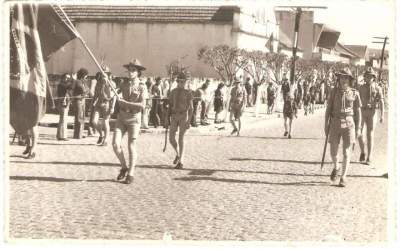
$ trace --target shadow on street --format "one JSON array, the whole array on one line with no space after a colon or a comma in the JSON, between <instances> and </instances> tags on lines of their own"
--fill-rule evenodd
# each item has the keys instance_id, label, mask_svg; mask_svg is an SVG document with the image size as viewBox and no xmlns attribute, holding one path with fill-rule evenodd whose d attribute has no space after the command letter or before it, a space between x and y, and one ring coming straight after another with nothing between
<instances>
[{"instance_id":1,"label":"shadow on street","mask_svg":"<svg viewBox=\"0 0 400 249\"><path fill-rule=\"evenodd\" d=\"M226 178L204 177L198 177L193 176L189 177L186 177L174 178L174 180L183 181L205 181L203 180L210 181L220 182L235 183L241 183L262 184L273 185L292 186L328 186L332 185L328 182L318 181L295 182L272 182L260 181L246 180L230 179Z\"/></svg>"}]
</instances>

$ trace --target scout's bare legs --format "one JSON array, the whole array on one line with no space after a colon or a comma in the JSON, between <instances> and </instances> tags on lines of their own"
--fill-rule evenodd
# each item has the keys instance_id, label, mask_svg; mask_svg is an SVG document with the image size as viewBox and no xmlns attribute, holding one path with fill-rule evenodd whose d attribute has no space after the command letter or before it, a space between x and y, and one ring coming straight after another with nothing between
<instances>
[{"instance_id":1,"label":"scout's bare legs","mask_svg":"<svg viewBox=\"0 0 400 249\"><path fill-rule=\"evenodd\" d=\"M332 160L334 167L335 170L339 170L340 168L338 166L338 161L337 157L339 145L339 143L330 143L330 152Z\"/></svg>"},{"instance_id":2,"label":"scout's bare legs","mask_svg":"<svg viewBox=\"0 0 400 249\"><path fill-rule=\"evenodd\" d=\"M176 130L174 129L170 129L169 137L169 141L172 146L174 149L176 153L176 157L179 158L180 155L178 151L178 144L176 140ZM180 137L179 135L179 139L180 141ZM183 138L182 139L183 141ZM182 143L183 145L183 142Z\"/></svg>"},{"instance_id":3,"label":"scout's bare legs","mask_svg":"<svg viewBox=\"0 0 400 249\"><path fill-rule=\"evenodd\" d=\"M129 160L129 167L128 174L129 176L133 176L136 163L137 159L137 155L136 144L137 139L133 137L133 133L129 132L128 133L128 142Z\"/></svg>"},{"instance_id":4,"label":"scout's bare legs","mask_svg":"<svg viewBox=\"0 0 400 249\"><path fill-rule=\"evenodd\" d=\"M99 136L102 137L103 137L103 128L102 124L100 120L100 115L98 111L95 111L93 115L93 117L92 124L96 131L97 130L99 132Z\"/></svg>"},{"instance_id":5,"label":"scout's bare legs","mask_svg":"<svg viewBox=\"0 0 400 249\"><path fill-rule=\"evenodd\" d=\"M231 111L230 114L230 121L234 129L235 130L232 130L236 132L238 129L235 122L234 112Z\"/></svg>"},{"instance_id":6,"label":"scout's bare legs","mask_svg":"<svg viewBox=\"0 0 400 249\"><path fill-rule=\"evenodd\" d=\"M284 117L284 121L285 135L285 137L287 133L290 137L291 134L292 126L292 119L288 117Z\"/></svg>"},{"instance_id":7,"label":"scout's bare legs","mask_svg":"<svg viewBox=\"0 0 400 249\"><path fill-rule=\"evenodd\" d=\"M38 126L34 126L28 131L27 140L27 146L29 150L29 153L27 157L28 159L33 158L36 156L35 150L38 140L39 137Z\"/></svg>"},{"instance_id":8,"label":"scout's bare legs","mask_svg":"<svg viewBox=\"0 0 400 249\"><path fill-rule=\"evenodd\" d=\"M109 121L110 119L108 116L107 118L103 118L104 135L103 144L106 144L107 138L109 137L110 129L110 125Z\"/></svg>"},{"instance_id":9,"label":"scout's bare legs","mask_svg":"<svg viewBox=\"0 0 400 249\"><path fill-rule=\"evenodd\" d=\"M123 134L121 130L121 129L116 128L114 133L113 140L113 148L114 152L119 160L122 168L127 168L126 163L126 162L122 149L121 145Z\"/></svg>"},{"instance_id":10,"label":"scout's bare legs","mask_svg":"<svg viewBox=\"0 0 400 249\"><path fill-rule=\"evenodd\" d=\"M351 153L351 143L348 145L344 145L343 143L343 151L342 168L342 175L341 177L345 182L347 174L350 163Z\"/></svg>"},{"instance_id":11,"label":"scout's bare legs","mask_svg":"<svg viewBox=\"0 0 400 249\"><path fill-rule=\"evenodd\" d=\"M184 153L184 136L186 132L186 129L183 129L179 128L179 136L178 140L179 146L179 162L182 163L183 163Z\"/></svg>"}]
</instances>

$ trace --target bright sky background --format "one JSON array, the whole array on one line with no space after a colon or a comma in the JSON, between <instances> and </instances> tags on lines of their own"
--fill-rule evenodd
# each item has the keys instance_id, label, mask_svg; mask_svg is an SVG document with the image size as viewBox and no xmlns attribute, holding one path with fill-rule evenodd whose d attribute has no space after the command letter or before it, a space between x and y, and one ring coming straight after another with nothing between
<instances>
[{"instance_id":1,"label":"bright sky background","mask_svg":"<svg viewBox=\"0 0 400 249\"><path fill-rule=\"evenodd\" d=\"M382 1L374 0L363 1L357 0L349 0L345 1L319 1L319 3L329 7L325 10L318 10L314 12L314 16L315 22L325 23L327 25L341 32L339 40L342 44L357 45L367 45L370 47L381 48L382 44L372 44L373 36L390 37L394 28L394 20L393 16L394 4L390 1L380 0ZM323 4L325 2L329 4Z\"/></svg>"}]
</instances>

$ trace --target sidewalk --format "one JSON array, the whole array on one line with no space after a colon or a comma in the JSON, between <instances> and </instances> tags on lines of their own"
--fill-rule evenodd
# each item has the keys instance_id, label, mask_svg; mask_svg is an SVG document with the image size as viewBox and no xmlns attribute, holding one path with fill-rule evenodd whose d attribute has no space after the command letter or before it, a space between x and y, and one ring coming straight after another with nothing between
<instances>
[{"instance_id":1,"label":"sidewalk","mask_svg":"<svg viewBox=\"0 0 400 249\"><path fill-rule=\"evenodd\" d=\"M270 120L279 120L282 116L282 112L277 108L273 114L268 115L266 112L267 108L267 104L262 104L259 109L260 110L256 118L255 113L255 107L247 107L242 117L242 121L243 125L242 130L258 128L263 126L265 121ZM229 121L224 123L218 124L214 124L213 117L214 114L212 113L209 120L210 125L202 126L201 124L197 127L191 127L187 132L191 134L220 132L223 131L230 131L232 127ZM48 127L52 127L56 128L58 124L59 115L55 114L46 114L39 123L39 126ZM141 133L147 133L160 134L165 132L165 129L162 127L155 128L151 126L147 129L141 129ZM67 118L68 125L68 129L73 129L74 117L69 115ZM324 105L315 105L315 109L316 113L317 113L324 109ZM110 124L111 130L113 130L115 123L115 119L111 119ZM304 110L300 108L298 117L304 116ZM221 117L224 117L225 113L222 113ZM85 126L89 124L86 122Z\"/></svg>"}]
</instances>

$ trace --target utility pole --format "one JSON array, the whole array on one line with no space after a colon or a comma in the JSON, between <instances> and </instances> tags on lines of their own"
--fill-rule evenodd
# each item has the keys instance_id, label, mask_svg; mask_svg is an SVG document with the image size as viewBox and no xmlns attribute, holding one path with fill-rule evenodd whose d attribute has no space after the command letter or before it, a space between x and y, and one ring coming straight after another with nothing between
<instances>
[{"instance_id":1,"label":"utility pole","mask_svg":"<svg viewBox=\"0 0 400 249\"><path fill-rule=\"evenodd\" d=\"M380 63L380 67L378 75L378 82L381 81L382 68L383 66L384 55L386 44L388 44L387 40L390 39L386 36L384 37L372 37L375 39L383 40L383 42L381 41L375 41L371 43L383 44L382 50L381 52Z\"/></svg>"},{"instance_id":2,"label":"utility pole","mask_svg":"<svg viewBox=\"0 0 400 249\"><path fill-rule=\"evenodd\" d=\"M325 9L328 7L322 6L278 6L275 8L289 8L294 10L295 12L295 18L294 33L293 40L292 57L292 61L290 77L290 83L292 86L295 82L295 65L297 57L298 43L299 35L300 21L303 9Z\"/></svg>"}]
</instances>

